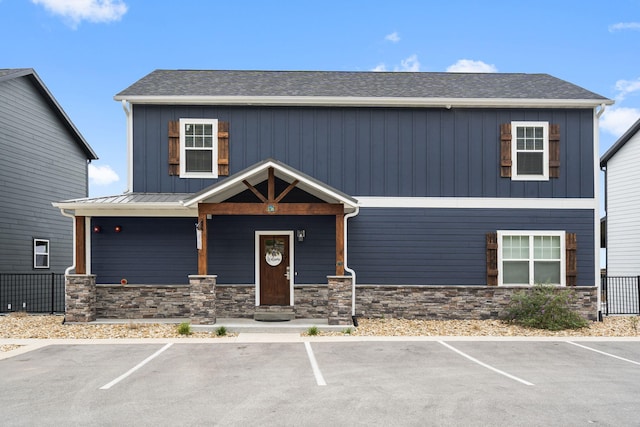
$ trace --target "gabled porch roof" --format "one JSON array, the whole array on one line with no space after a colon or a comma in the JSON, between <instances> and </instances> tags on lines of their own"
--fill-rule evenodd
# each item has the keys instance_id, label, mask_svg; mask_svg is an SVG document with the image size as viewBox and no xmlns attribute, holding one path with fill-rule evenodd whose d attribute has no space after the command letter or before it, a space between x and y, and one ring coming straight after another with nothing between
<instances>
[{"instance_id":1,"label":"gabled porch roof","mask_svg":"<svg viewBox=\"0 0 640 427\"><path fill-rule=\"evenodd\" d=\"M355 211L358 201L354 198L279 161L269 158L239 172L222 181L202 190L183 200L182 204L188 208L195 206L199 203L220 203L246 190L249 185L254 186L267 180L269 175L269 169L272 168L274 176L290 184L296 183L296 187L310 194L327 203L339 203L344 205L344 212L349 213Z\"/></svg>"}]
</instances>

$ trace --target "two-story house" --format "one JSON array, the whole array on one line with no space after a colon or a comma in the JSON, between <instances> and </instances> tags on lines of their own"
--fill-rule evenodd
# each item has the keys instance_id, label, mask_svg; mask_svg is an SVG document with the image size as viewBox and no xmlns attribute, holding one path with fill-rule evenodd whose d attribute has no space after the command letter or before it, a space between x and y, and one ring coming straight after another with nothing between
<instances>
[{"instance_id":1,"label":"two-story house","mask_svg":"<svg viewBox=\"0 0 640 427\"><path fill-rule=\"evenodd\" d=\"M60 215L60 211L50 204L56 200L88 197L88 162L97 159L96 155L36 72L32 68L0 69L0 311L39 311L52 310L50 292L52 279L57 292L63 293L64 283L63 274L72 261L73 234L71 220ZM56 277L51 278L51 273L58 273Z\"/></svg>"},{"instance_id":2,"label":"two-story house","mask_svg":"<svg viewBox=\"0 0 640 427\"><path fill-rule=\"evenodd\" d=\"M575 287L579 306L590 319L597 315L598 241L598 117L611 100L546 74L500 74L156 70L116 95L125 110L127 121L129 192L119 196L64 201L55 205L75 212L77 229L76 271L96 282L97 304L80 318L123 316L177 316L191 313L193 317L251 317L276 306L299 317L328 317L331 322L348 322L352 315L424 318L481 318L497 316L514 291L539 283Z\"/></svg>"}]
</instances>

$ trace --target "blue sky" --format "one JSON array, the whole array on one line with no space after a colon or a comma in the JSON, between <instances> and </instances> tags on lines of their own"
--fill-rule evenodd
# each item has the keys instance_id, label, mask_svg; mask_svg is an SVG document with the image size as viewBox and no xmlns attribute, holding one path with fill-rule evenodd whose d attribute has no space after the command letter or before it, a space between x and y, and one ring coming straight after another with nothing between
<instances>
[{"instance_id":1,"label":"blue sky","mask_svg":"<svg viewBox=\"0 0 640 427\"><path fill-rule=\"evenodd\" d=\"M617 104L608 108L601 120L601 155L640 115L640 0L601 1L583 0L538 0L534 2L495 1L335 0L310 1L298 0L211 1L199 0L0 0L0 68L34 68L100 158L90 168L90 196L118 194L126 190L126 139L124 111L112 96L155 69L257 69L261 70L412 71L458 71L548 73L615 100Z\"/></svg>"}]
</instances>

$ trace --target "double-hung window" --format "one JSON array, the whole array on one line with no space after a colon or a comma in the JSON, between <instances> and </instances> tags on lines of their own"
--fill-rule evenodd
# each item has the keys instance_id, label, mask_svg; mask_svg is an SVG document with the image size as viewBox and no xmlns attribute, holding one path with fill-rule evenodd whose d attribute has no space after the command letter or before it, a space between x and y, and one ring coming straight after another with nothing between
<instances>
[{"instance_id":1,"label":"double-hung window","mask_svg":"<svg viewBox=\"0 0 640 427\"><path fill-rule=\"evenodd\" d=\"M548 122L511 122L512 131L511 156L513 160L513 167L512 180L549 180L549 126Z\"/></svg>"},{"instance_id":2,"label":"double-hung window","mask_svg":"<svg viewBox=\"0 0 640 427\"><path fill-rule=\"evenodd\" d=\"M218 159L218 119L180 119L180 177L189 178L218 178L218 173L217 163Z\"/></svg>"},{"instance_id":3,"label":"double-hung window","mask_svg":"<svg viewBox=\"0 0 640 427\"><path fill-rule=\"evenodd\" d=\"M502 285L533 285L538 284L565 285L565 231L498 231L498 283Z\"/></svg>"},{"instance_id":4,"label":"double-hung window","mask_svg":"<svg viewBox=\"0 0 640 427\"><path fill-rule=\"evenodd\" d=\"M41 239L34 239L33 241L34 251L33 249L34 257L34 268L39 269L44 269L49 268L49 261L50 251L49 240Z\"/></svg>"}]
</instances>

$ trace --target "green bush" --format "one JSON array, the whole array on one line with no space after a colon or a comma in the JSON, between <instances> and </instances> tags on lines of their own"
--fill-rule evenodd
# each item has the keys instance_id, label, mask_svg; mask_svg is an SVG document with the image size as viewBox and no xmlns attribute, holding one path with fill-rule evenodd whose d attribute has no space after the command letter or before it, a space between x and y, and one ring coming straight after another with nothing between
<instances>
[{"instance_id":1,"label":"green bush","mask_svg":"<svg viewBox=\"0 0 640 427\"><path fill-rule=\"evenodd\" d=\"M216 335L219 336L226 336L227 332L227 330L225 326L221 326L216 329Z\"/></svg>"},{"instance_id":2,"label":"green bush","mask_svg":"<svg viewBox=\"0 0 640 427\"><path fill-rule=\"evenodd\" d=\"M314 336L318 335L319 331L318 327L316 326L312 326L308 328L307 333L310 336Z\"/></svg>"},{"instance_id":3,"label":"green bush","mask_svg":"<svg viewBox=\"0 0 640 427\"><path fill-rule=\"evenodd\" d=\"M587 320L571 309L572 293L568 290L549 285L537 285L532 288L514 294L507 310L506 321L528 327L556 331L566 329L577 329L589 326Z\"/></svg>"},{"instance_id":4,"label":"green bush","mask_svg":"<svg viewBox=\"0 0 640 427\"><path fill-rule=\"evenodd\" d=\"M178 333L181 335L191 335L192 333L191 327L190 323L186 322L184 322L178 325Z\"/></svg>"}]
</instances>

